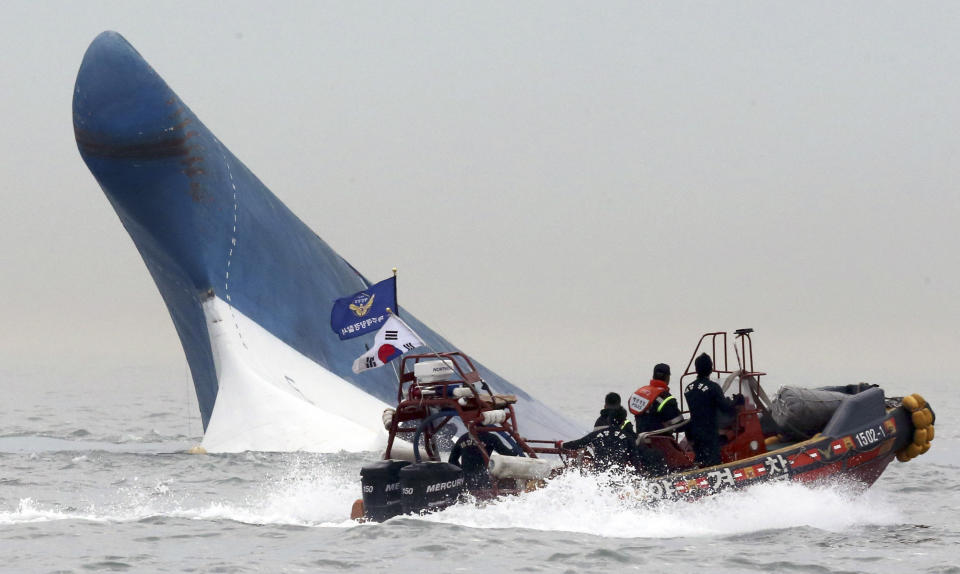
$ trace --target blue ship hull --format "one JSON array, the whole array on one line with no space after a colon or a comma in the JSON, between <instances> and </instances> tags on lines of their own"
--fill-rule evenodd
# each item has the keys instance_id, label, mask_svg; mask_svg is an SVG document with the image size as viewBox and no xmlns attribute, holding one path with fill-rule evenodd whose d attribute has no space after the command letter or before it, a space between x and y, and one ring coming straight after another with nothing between
<instances>
[{"instance_id":1,"label":"blue ship hull","mask_svg":"<svg viewBox=\"0 0 960 574\"><path fill-rule=\"evenodd\" d=\"M369 282L288 209L258 178L221 143L120 34L104 31L89 46L77 75L73 103L74 130L79 151L136 245L170 312L191 370L205 432L209 432L224 386L232 380L243 399L231 402L238 406L265 402L251 396L254 378L282 402L302 401L306 421L312 408L317 417L369 406L342 384L347 384L387 404L395 402L397 381L390 367L354 374L351 369L354 359L364 353L368 337L341 341L328 325L333 300L368 287ZM519 395L524 434L532 438L570 438L584 430L484 367L480 369L495 391ZM451 350L456 348L404 310L403 318L434 350ZM281 439L249 442L261 450L337 450L348 447L327 441L321 448L301 442L290 447ZM296 378L277 363L276 344L299 365ZM243 426L244 413L222 414L225 426ZM251 429L223 429L221 435L251 434ZM336 381L338 390L328 397L323 381ZM360 413L379 426L379 412ZM276 408L261 418L284 418ZM295 428L277 428L281 434L297 432Z\"/></svg>"}]
</instances>

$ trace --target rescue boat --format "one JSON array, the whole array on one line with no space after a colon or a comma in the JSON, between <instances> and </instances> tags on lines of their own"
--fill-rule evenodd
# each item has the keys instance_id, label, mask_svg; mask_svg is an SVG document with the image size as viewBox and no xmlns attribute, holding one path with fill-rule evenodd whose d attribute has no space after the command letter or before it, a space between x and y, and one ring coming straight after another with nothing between
<instances>
[{"instance_id":1,"label":"rescue boat","mask_svg":"<svg viewBox=\"0 0 960 574\"><path fill-rule=\"evenodd\" d=\"M935 413L921 396L887 397L881 387L864 383L816 389L781 388L773 400L768 398L760 382L766 374L754 368L751 328L734 331L733 347L738 365L736 369L730 367L726 332L707 333L702 336L680 380L680 389L684 388L684 379L695 375L694 358L703 351L717 358L714 374L725 376L723 387L726 393L734 391L745 396L744 404L737 407L737 413L721 430L723 464L706 468L695 468L692 451L685 440L679 442L673 428L649 437L650 445L664 453L671 473L648 481L641 491L645 497L660 499L692 498L775 480L790 480L810 483L832 480L856 481L866 487L874 483L894 458L906 462L928 451L934 436Z\"/></svg>"},{"instance_id":2,"label":"rescue boat","mask_svg":"<svg viewBox=\"0 0 960 574\"><path fill-rule=\"evenodd\" d=\"M650 479L627 473L630 495L646 502L667 499L692 499L775 480L810 482L843 480L871 486L894 458L904 463L928 451L934 438L935 413L921 396L886 397L881 387L864 383L816 389L781 388L771 401L760 382L767 374L754 368L751 328L733 332L734 367L729 360L727 332L713 332L702 335L679 381L681 390L687 377L696 376L693 359L703 351L715 358L715 376L722 377L724 393L745 396L735 415L721 425L722 464L710 467L696 468L691 447L681 436L685 422L637 438L663 454L668 473ZM482 500L521 493L543 486L553 476L572 469L588 470L591 452L564 450L560 440L526 438L521 434L514 408L516 396L494 393L465 354L458 352L404 356L400 364L396 407L384 411L383 422L390 438L381 460L361 468L362 498L355 502L351 514L353 519L382 521L401 514L419 514L439 510L465 500ZM437 440L452 423L472 437L488 463L489 479L481 488L471 486L458 466L445 462ZM513 449L515 457L487 453L479 439L480 433L495 433Z\"/></svg>"}]
</instances>

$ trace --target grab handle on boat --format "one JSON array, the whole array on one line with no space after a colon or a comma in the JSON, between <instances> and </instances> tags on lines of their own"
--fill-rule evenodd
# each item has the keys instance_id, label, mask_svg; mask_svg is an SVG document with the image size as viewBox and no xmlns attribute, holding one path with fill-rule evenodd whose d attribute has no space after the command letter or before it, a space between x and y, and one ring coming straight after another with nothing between
<instances>
[{"instance_id":1,"label":"grab handle on boat","mask_svg":"<svg viewBox=\"0 0 960 574\"><path fill-rule=\"evenodd\" d=\"M646 441L647 437L654 435L659 435L671 433L688 424L689 419L687 419L675 424L667 426L661 429L639 433L635 442L638 445Z\"/></svg>"}]
</instances>

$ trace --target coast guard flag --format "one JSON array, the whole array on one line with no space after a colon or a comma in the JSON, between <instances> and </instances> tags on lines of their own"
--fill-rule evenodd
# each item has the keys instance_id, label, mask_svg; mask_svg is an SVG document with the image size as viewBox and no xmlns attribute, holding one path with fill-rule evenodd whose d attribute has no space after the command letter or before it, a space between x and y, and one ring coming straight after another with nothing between
<instances>
[{"instance_id":1,"label":"coast guard flag","mask_svg":"<svg viewBox=\"0 0 960 574\"><path fill-rule=\"evenodd\" d=\"M375 284L364 290L343 298L338 299L334 302L331 313L331 327L341 340L353 338L378 329L387 321L387 307L397 312L396 297L396 277L394 276Z\"/></svg>"},{"instance_id":2,"label":"coast guard flag","mask_svg":"<svg viewBox=\"0 0 960 574\"><path fill-rule=\"evenodd\" d=\"M354 373L359 373L366 370L379 367L410 350L425 344L416 333L398 317L394 315L390 315L376 335L373 347L355 360L352 368Z\"/></svg>"}]
</instances>

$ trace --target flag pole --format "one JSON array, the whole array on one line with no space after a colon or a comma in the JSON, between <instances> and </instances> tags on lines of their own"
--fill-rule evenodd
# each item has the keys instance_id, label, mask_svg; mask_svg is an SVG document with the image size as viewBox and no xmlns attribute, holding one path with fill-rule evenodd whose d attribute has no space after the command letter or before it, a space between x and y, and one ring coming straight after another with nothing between
<instances>
[{"instance_id":1,"label":"flag pole","mask_svg":"<svg viewBox=\"0 0 960 574\"><path fill-rule=\"evenodd\" d=\"M393 266L392 270L394 279L395 279L394 284L394 303L396 304L397 310L396 314L399 318L399 305L397 297L397 284L396 280L397 276L397 268Z\"/></svg>"},{"instance_id":2,"label":"flag pole","mask_svg":"<svg viewBox=\"0 0 960 574\"><path fill-rule=\"evenodd\" d=\"M398 385L402 384L400 378L399 369L394 361L389 361L394 370ZM394 315L394 314L390 307L386 307L386 311L388 315ZM396 273L396 269L394 267L394 273Z\"/></svg>"}]
</instances>

